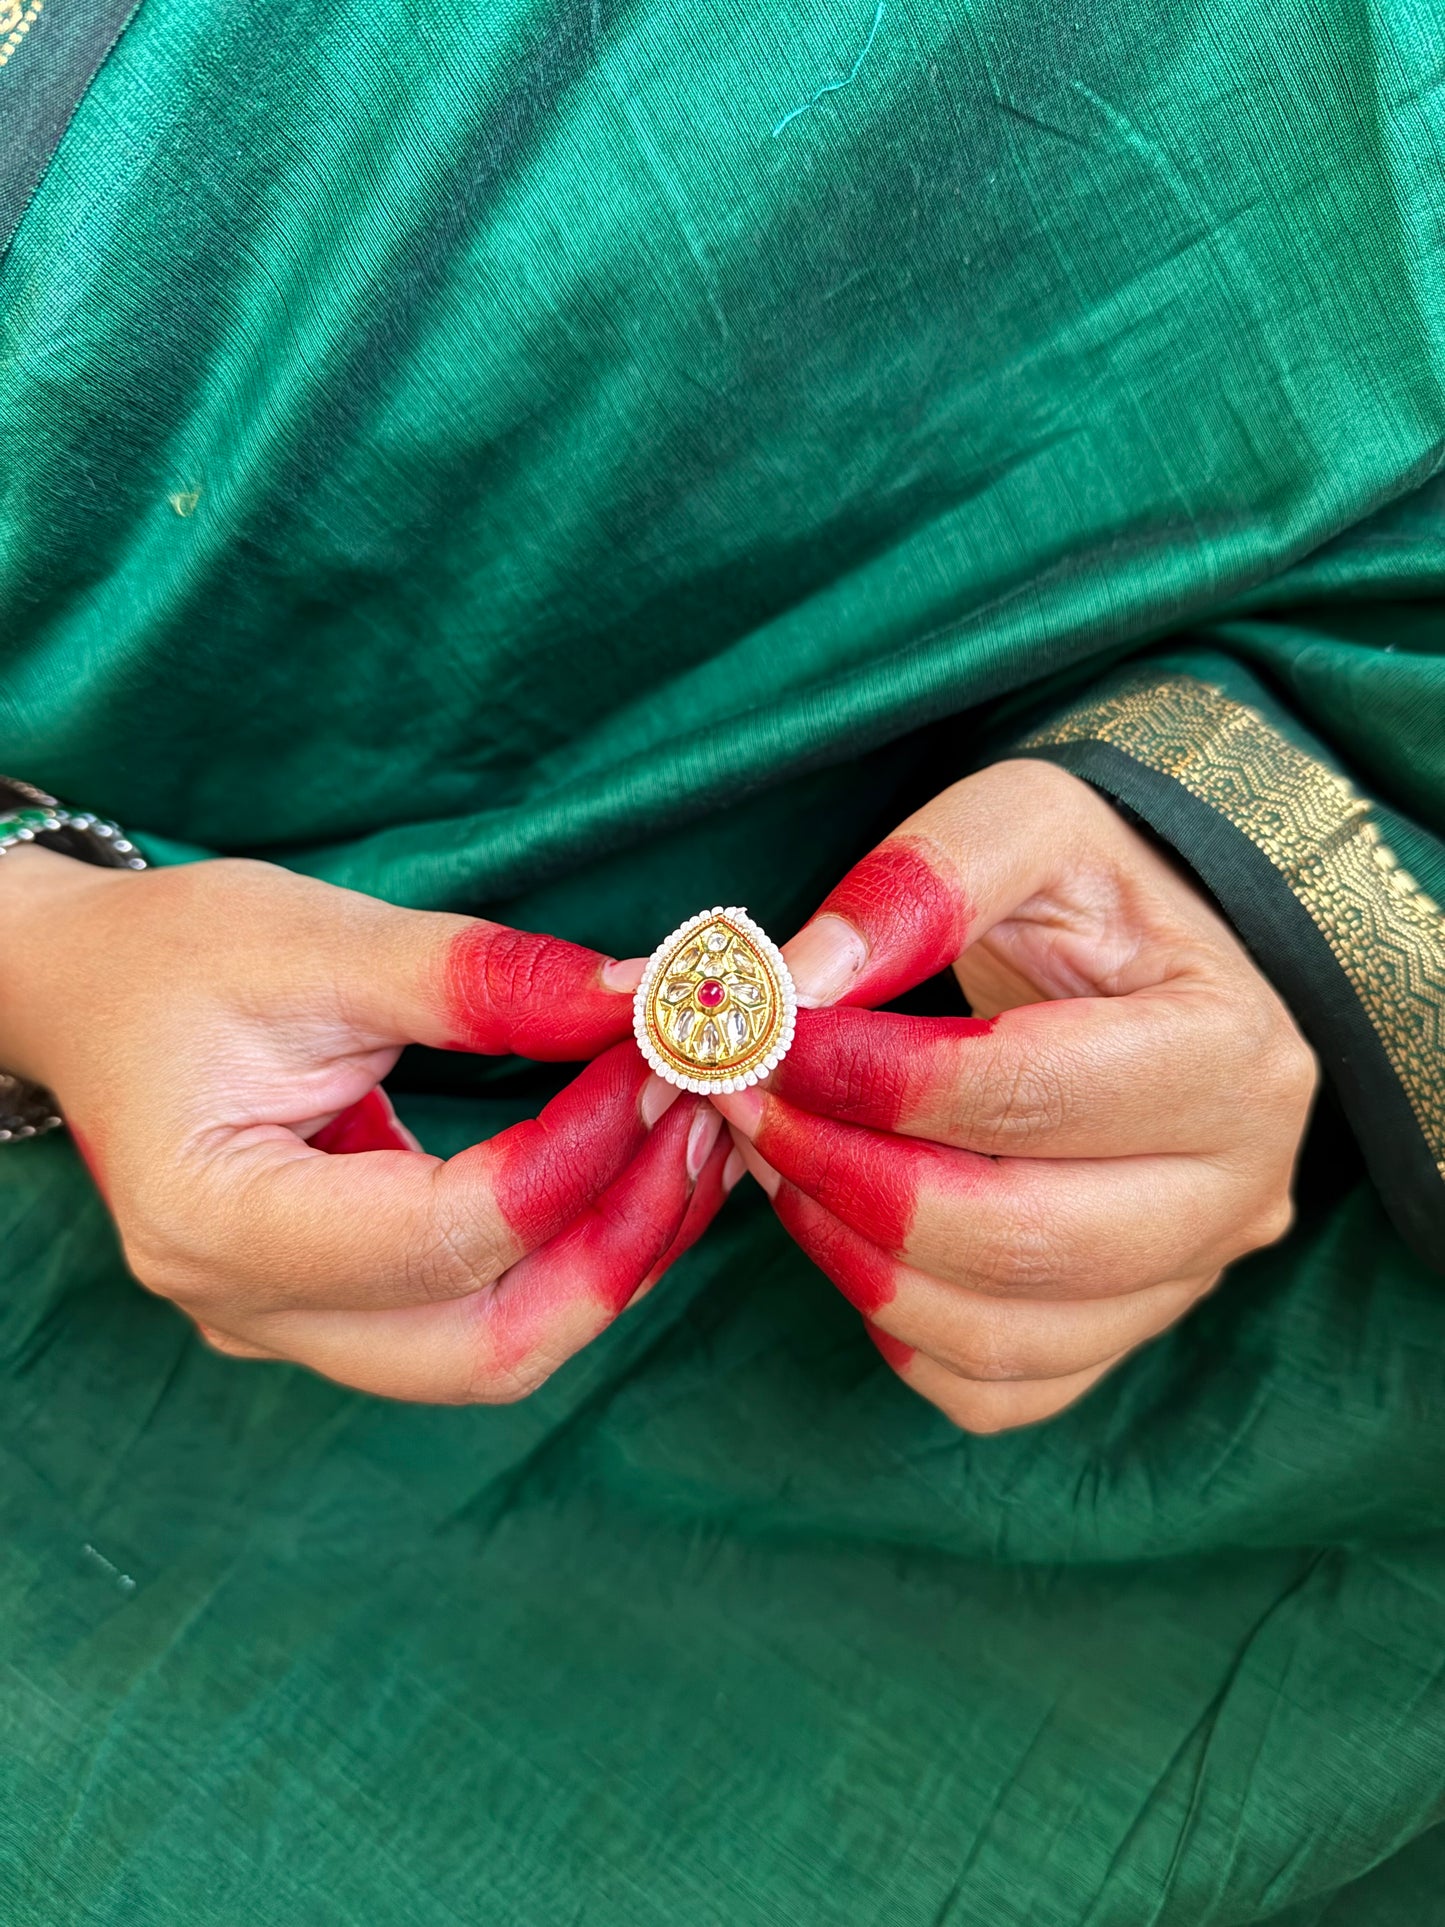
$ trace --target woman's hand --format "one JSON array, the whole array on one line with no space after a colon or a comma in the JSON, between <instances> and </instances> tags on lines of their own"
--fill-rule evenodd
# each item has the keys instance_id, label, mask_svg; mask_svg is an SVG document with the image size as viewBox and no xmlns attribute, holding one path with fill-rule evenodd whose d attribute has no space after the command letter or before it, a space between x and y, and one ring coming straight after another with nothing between
<instances>
[{"instance_id":1,"label":"woman's hand","mask_svg":"<svg viewBox=\"0 0 1445 1927\"><path fill-rule=\"evenodd\" d=\"M708 1107L651 1077L627 1034L640 963L619 965L571 944L457 916L410 912L257 862L219 861L142 873L100 870L32 846L0 857L0 1063L53 1089L112 1211L136 1277L183 1307L219 1349L242 1356L287 1358L374 1393L425 1401L501 1401L523 1395L600 1330L697 1235L720 1202L727 1149ZM558 1060L597 1058L541 1114L445 1162L418 1150L377 1087L406 1043Z\"/></svg>"},{"instance_id":2,"label":"woman's hand","mask_svg":"<svg viewBox=\"0 0 1445 1927\"><path fill-rule=\"evenodd\" d=\"M1284 1006L1200 891L1088 786L1049 763L1019 760L999 764L948 789L854 868L785 951L806 1006L791 1054L765 1087L716 1099L791 1235L864 1314L882 1353L905 1380L967 1430L991 1431L1043 1419L1072 1402L1127 1353L1171 1325L1217 1282L1223 1266L1286 1232L1294 1163L1316 1084L1315 1062ZM976 1016L952 1021L867 1011L951 963Z\"/></svg>"}]
</instances>

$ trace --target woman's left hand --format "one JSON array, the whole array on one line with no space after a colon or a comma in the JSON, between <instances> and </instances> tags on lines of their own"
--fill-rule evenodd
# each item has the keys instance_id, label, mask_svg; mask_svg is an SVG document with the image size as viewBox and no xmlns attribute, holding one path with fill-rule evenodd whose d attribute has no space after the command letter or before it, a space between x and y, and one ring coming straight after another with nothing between
<instances>
[{"instance_id":1,"label":"woman's left hand","mask_svg":"<svg viewBox=\"0 0 1445 1927\"><path fill-rule=\"evenodd\" d=\"M1040 1420L1070 1404L1125 1355L1179 1319L1240 1255L1282 1237L1290 1222L1292 1172L1316 1084L1316 1063L1284 1005L1198 888L1086 784L1045 761L1011 760L949 788L853 869L786 950L804 1007L791 1054L764 1087L715 1098L787 1230L862 1312L883 1355L904 1379L966 1430L987 1432ZM951 964L976 1016L924 1018L868 1010Z\"/></svg>"}]
</instances>

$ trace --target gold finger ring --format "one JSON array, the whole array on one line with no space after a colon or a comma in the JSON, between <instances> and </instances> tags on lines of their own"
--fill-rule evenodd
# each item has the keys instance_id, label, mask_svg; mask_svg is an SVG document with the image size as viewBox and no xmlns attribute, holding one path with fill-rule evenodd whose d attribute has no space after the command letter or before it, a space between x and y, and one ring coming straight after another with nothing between
<instances>
[{"instance_id":1,"label":"gold finger ring","mask_svg":"<svg viewBox=\"0 0 1445 1927\"><path fill-rule=\"evenodd\" d=\"M778 948L743 908L715 906L681 925L652 952L634 999L634 1030L640 1050L658 1076L683 1089L703 1094L736 1091L752 1085L776 1067L791 1045L796 1022L796 994L789 970Z\"/></svg>"}]
</instances>

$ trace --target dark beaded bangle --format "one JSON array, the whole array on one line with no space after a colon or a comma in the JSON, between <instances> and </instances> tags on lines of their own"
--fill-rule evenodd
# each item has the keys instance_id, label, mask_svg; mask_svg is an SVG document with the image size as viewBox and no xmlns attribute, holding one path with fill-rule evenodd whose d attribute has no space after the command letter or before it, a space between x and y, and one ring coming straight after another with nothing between
<instances>
[{"instance_id":1,"label":"dark beaded bangle","mask_svg":"<svg viewBox=\"0 0 1445 1927\"><path fill-rule=\"evenodd\" d=\"M103 866L139 870L147 867L146 861L117 825L87 812L69 812L47 793L15 779L0 777L0 859L10 849L31 841L80 860ZM63 1123L53 1094L43 1087L0 1070L0 1145L42 1135Z\"/></svg>"},{"instance_id":2,"label":"dark beaded bangle","mask_svg":"<svg viewBox=\"0 0 1445 1927\"><path fill-rule=\"evenodd\" d=\"M55 1107L55 1100L49 1090L0 1071L0 1144L41 1135L60 1126L64 1121Z\"/></svg>"}]
</instances>

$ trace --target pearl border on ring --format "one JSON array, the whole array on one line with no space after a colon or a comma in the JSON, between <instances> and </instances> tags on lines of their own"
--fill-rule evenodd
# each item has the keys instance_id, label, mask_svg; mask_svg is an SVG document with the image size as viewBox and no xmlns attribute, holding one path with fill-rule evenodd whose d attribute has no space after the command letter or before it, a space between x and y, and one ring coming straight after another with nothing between
<instances>
[{"instance_id":1,"label":"pearl border on ring","mask_svg":"<svg viewBox=\"0 0 1445 1927\"><path fill-rule=\"evenodd\" d=\"M753 918L741 906L715 906L684 921L653 950L634 997L633 1028L638 1047L652 1070L661 1078L680 1089L702 1095L739 1091L754 1085L776 1068L791 1046L796 1026L796 992L789 969L779 950ZM756 1066L742 1073L684 1075L660 1055L652 1043L646 1019L650 995L664 964L687 935L720 917L737 925L766 960L775 975L782 1006L782 1025L775 1043Z\"/></svg>"}]
</instances>

